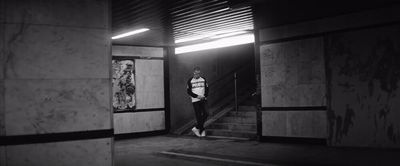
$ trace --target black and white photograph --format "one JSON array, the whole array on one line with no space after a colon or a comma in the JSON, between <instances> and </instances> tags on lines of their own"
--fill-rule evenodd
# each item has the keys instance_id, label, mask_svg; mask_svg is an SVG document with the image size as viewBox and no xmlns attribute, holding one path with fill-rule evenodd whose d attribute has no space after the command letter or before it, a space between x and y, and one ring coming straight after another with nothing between
<instances>
[{"instance_id":1,"label":"black and white photograph","mask_svg":"<svg viewBox=\"0 0 400 166\"><path fill-rule=\"evenodd\" d=\"M400 0L172 0L0 0L0 166L286 166L400 166Z\"/></svg>"}]
</instances>

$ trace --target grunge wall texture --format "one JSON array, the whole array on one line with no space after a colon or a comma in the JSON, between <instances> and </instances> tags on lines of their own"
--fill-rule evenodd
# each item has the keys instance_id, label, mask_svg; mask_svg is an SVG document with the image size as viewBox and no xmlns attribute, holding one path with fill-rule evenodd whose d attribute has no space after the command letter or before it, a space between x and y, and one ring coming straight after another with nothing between
<instances>
[{"instance_id":1,"label":"grunge wall texture","mask_svg":"<svg viewBox=\"0 0 400 166\"><path fill-rule=\"evenodd\" d=\"M256 34L258 38L256 45L261 51L255 55L258 64L261 60L256 57L261 56L263 47L291 43L312 41L313 38L322 38L322 55L325 62L323 66L326 77L326 90L322 96L326 96L326 122L327 132L325 138L330 146L389 148L400 148L400 142L400 88L400 4L375 7L370 6L368 10L350 10L345 13L329 13L322 18L298 19L301 21L284 23L272 27L271 19L262 17L268 14L263 6L256 7ZM284 98L286 96L274 96L268 93L268 89L263 88L262 103L268 103L270 96ZM263 126L276 120L273 116L263 117ZM297 121L304 121L304 117L297 115ZM315 96L314 92L310 92L309 97ZM270 15L267 17L274 17L279 15ZM291 105L279 105L282 107ZM321 16L324 11L320 10ZM294 98L290 93L289 97ZM264 71L260 70L262 75ZM268 107L268 104L262 107ZM264 85L260 86L269 87Z\"/></svg>"}]
</instances>

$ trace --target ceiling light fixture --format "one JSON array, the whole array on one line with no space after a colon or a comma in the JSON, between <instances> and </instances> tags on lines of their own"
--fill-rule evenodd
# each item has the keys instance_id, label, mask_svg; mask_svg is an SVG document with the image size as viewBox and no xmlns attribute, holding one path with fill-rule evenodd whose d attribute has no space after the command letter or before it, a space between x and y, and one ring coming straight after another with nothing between
<instances>
[{"instance_id":1,"label":"ceiling light fixture","mask_svg":"<svg viewBox=\"0 0 400 166\"><path fill-rule=\"evenodd\" d=\"M179 54L197 51L212 49L226 47L244 44L253 43L254 43L254 35L252 34L246 34L242 35L224 38L209 42L204 43L196 44L185 46L175 48L175 54Z\"/></svg>"},{"instance_id":2,"label":"ceiling light fixture","mask_svg":"<svg viewBox=\"0 0 400 166\"><path fill-rule=\"evenodd\" d=\"M188 38L180 39L179 39L174 42L176 43L180 43L187 42L191 41L198 40L208 37L207 35L202 35L198 36Z\"/></svg>"},{"instance_id":3,"label":"ceiling light fixture","mask_svg":"<svg viewBox=\"0 0 400 166\"><path fill-rule=\"evenodd\" d=\"M235 32L229 33L218 35L212 36L209 38L213 39L222 38L226 37L233 36L241 34L248 33L245 31L239 31Z\"/></svg>"},{"instance_id":4,"label":"ceiling light fixture","mask_svg":"<svg viewBox=\"0 0 400 166\"><path fill-rule=\"evenodd\" d=\"M150 30L147 28L141 28L143 29L139 29L135 30L125 33L115 36L112 37L113 40L123 38L125 37L134 35L140 33Z\"/></svg>"},{"instance_id":5,"label":"ceiling light fixture","mask_svg":"<svg viewBox=\"0 0 400 166\"><path fill-rule=\"evenodd\" d=\"M210 39L224 38L225 37L237 35L241 34L248 33L247 29L238 29L234 30L225 30L212 32L205 34L203 34L191 37L179 39L177 40L175 40L176 45L178 43L182 43L187 42L199 40Z\"/></svg>"},{"instance_id":6,"label":"ceiling light fixture","mask_svg":"<svg viewBox=\"0 0 400 166\"><path fill-rule=\"evenodd\" d=\"M249 29L245 29L241 28L242 29L234 29L222 30L211 32L210 34L214 35L218 35L227 33L231 33L241 31L245 31Z\"/></svg>"}]
</instances>

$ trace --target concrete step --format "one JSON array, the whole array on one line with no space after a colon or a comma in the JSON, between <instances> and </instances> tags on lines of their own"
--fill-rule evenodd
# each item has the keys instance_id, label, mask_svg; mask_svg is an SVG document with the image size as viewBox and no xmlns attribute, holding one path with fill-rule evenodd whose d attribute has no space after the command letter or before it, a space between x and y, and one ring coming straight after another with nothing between
<instances>
[{"instance_id":1,"label":"concrete step","mask_svg":"<svg viewBox=\"0 0 400 166\"><path fill-rule=\"evenodd\" d=\"M213 129L207 129L206 131L208 136L218 136L231 137L244 138L255 139L257 136L256 132L250 131L235 131L231 130Z\"/></svg>"},{"instance_id":2,"label":"concrete step","mask_svg":"<svg viewBox=\"0 0 400 166\"><path fill-rule=\"evenodd\" d=\"M221 129L225 130L240 131L249 131L256 132L257 127L256 124L248 124L230 123L214 123L207 127L207 129Z\"/></svg>"},{"instance_id":3,"label":"concrete step","mask_svg":"<svg viewBox=\"0 0 400 166\"><path fill-rule=\"evenodd\" d=\"M256 124L256 118L254 117L255 118L243 117L234 117L228 116L217 120L216 123L232 123L249 124Z\"/></svg>"},{"instance_id":4,"label":"concrete step","mask_svg":"<svg viewBox=\"0 0 400 166\"><path fill-rule=\"evenodd\" d=\"M226 116L231 117L243 117L254 118L255 120L256 116L256 112L254 111L237 111L239 112L233 111L231 111L227 113Z\"/></svg>"},{"instance_id":5,"label":"concrete step","mask_svg":"<svg viewBox=\"0 0 400 166\"><path fill-rule=\"evenodd\" d=\"M253 139L246 138L232 137L222 136L218 136L208 135L207 138L221 139L230 140L245 141L249 141Z\"/></svg>"}]
</instances>

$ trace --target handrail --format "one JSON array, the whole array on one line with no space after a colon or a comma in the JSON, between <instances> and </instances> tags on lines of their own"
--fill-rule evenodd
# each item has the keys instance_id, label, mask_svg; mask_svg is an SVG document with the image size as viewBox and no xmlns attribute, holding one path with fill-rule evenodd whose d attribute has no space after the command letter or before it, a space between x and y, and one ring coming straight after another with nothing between
<instances>
[{"instance_id":1,"label":"handrail","mask_svg":"<svg viewBox=\"0 0 400 166\"><path fill-rule=\"evenodd\" d=\"M234 98L235 108L235 112L238 112L238 107L237 92L237 74L235 71L234 76Z\"/></svg>"},{"instance_id":2,"label":"handrail","mask_svg":"<svg viewBox=\"0 0 400 166\"><path fill-rule=\"evenodd\" d=\"M247 63L251 61L247 61L246 64L242 65L238 67L237 67L224 75L216 80L209 84L209 86L212 86L225 79L226 77L231 76L236 72L242 69L243 68L244 68L250 65L250 63Z\"/></svg>"},{"instance_id":3,"label":"handrail","mask_svg":"<svg viewBox=\"0 0 400 166\"><path fill-rule=\"evenodd\" d=\"M250 61L246 61L245 64L243 64L239 66L228 72L221 77L209 84L210 89L214 89L216 90L211 90L210 97L210 106L216 104L222 98L227 98L228 96L232 97L232 98L234 102L236 113L238 110L238 92L242 90L247 81L251 77L249 74L253 68L250 66L254 65ZM215 113L209 112L213 115Z\"/></svg>"}]
</instances>

